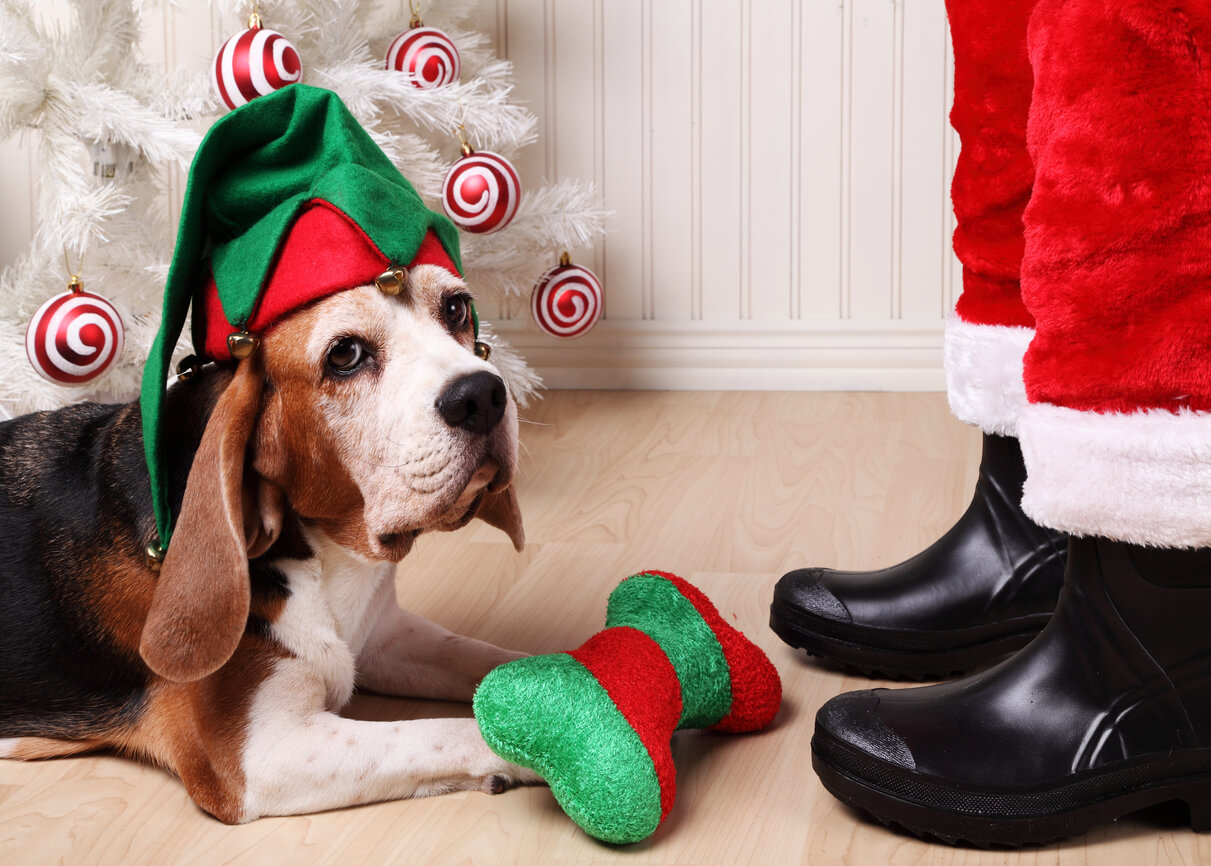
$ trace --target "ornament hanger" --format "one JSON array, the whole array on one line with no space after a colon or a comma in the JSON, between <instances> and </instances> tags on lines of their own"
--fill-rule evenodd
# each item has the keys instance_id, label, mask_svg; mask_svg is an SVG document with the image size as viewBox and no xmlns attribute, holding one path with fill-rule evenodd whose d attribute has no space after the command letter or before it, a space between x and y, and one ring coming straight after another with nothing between
<instances>
[{"instance_id":1,"label":"ornament hanger","mask_svg":"<svg viewBox=\"0 0 1211 866\"><path fill-rule=\"evenodd\" d=\"M254 0L249 17L248 29L262 29L263 25L262 19L259 10L259 4Z\"/></svg>"},{"instance_id":2,"label":"ornament hanger","mask_svg":"<svg viewBox=\"0 0 1211 866\"><path fill-rule=\"evenodd\" d=\"M63 250L65 264L69 277L67 288L73 292L80 292L83 288L83 282L81 277L84 253L81 251L76 269L73 271L71 267L66 246Z\"/></svg>"},{"instance_id":3,"label":"ornament hanger","mask_svg":"<svg viewBox=\"0 0 1211 866\"><path fill-rule=\"evenodd\" d=\"M412 28L423 26L423 21L420 12L420 5L418 0L409 0L409 3L411 15L409 26Z\"/></svg>"},{"instance_id":4,"label":"ornament hanger","mask_svg":"<svg viewBox=\"0 0 1211 866\"><path fill-rule=\"evenodd\" d=\"M465 156L469 156L474 152L467 139L466 132L464 124L465 120L465 108L460 95L458 99L460 110L460 117L458 125L456 129L456 134L460 142L462 152Z\"/></svg>"}]
</instances>

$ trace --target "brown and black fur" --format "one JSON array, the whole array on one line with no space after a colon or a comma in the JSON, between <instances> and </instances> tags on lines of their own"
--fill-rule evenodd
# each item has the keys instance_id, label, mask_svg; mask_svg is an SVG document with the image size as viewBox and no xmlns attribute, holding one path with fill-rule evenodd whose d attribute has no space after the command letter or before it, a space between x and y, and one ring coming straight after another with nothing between
<instances>
[{"instance_id":1,"label":"brown and black fur","mask_svg":"<svg viewBox=\"0 0 1211 866\"><path fill-rule=\"evenodd\" d=\"M34 737L76 741L95 746L121 745L144 714L154 676L139 654L139 640L156 585L156 574L147 567L142 549L156 535L138 402L121 405L84 404L28 415L0 424L0 646L0 737ZM192 460L215 403L232 376L232 369L208 366L190 381L171 388L166 407L167 472L174 509L179 509ZM272 552L251 563L252 603L245 640L267 641L266 624L289 591L272 561L281 554L297 558L310 553L294 522L289 520Z\"/></svg>"}]
</instances>

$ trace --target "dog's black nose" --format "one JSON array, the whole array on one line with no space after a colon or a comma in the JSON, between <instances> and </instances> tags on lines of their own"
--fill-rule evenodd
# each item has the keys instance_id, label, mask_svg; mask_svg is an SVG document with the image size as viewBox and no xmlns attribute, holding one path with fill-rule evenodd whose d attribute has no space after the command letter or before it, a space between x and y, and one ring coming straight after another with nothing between
<instances>
[{"instance_id":1,"label":"dog's black nose","mask_svg":"<svg viewBox=\"0 0 1211 866\"><path fill-rule=\"evenodd\" d=\"M486 371L480 371L454 380L437 399L436 408L448 425L455 428L461 428L477 434L486 434L495 428L504 415L507 399L507 392L501 377Z\"/></svg>"}]
</instances>

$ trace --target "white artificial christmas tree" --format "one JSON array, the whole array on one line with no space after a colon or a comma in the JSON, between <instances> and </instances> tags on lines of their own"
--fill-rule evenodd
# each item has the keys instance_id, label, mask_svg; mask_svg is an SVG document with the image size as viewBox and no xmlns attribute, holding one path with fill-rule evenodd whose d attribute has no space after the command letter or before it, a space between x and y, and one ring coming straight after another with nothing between
<instances>
[{"instance_id":1,"label":"white artificial christmas tree","mask_svg":"<svg viewBox=\"0 0 1211 866\"><path fill-rule=\"evenodd\" d=\"M177 162L187 165L200 140L198 134L152 106L164 88L164 74L136 61L139 18L132 2L77 2L69 23L39 15L35 3L0 0L0 138L26 128L38 132L37 229L29 249L0 275L0 407L12 415L87 398L123 398L137 393L142 363L156 331L165 269L171 253L172 232L164 194L165 166ZM25 357L25 326L42 302L65 289L68 276L82 262L85 287L107 297L117 307L126 327L126 350L111 371L90 385L68 388L45 381L36 374Z\"/></svg>"},{"instance_id":2,"label":"white artificial christmas tree","mask_svg":"<svg viewBox=\"0 0 1211 866\"><path fill-rule=\"evenodd\" d=\"M166 190L171 165L187 166L205 127L226 110L213 88L210 61L171 75L138 59L140 0L73 0L67 22L39 15L37 0L0 0L0 139L29 128L38 133L38 230L27 252L0 274L0 411L17 414L85 399L132 399L137 393L144 361L158 327L163 287L176 229ZM258 2L265 25L284 34L299 51L305 83L334 90L431 206L438 211L444 174L460 155L459 129L476 150L492 150L508 158L535 138L536 118L511 100L511 64L494 57L486 37L466 27L476 5L468 0L433 0L421 9L426 25L442 28L457 45L462 61L461 82L433 90L417 89L399 72L383 68L387 46L410 22L353 0ZM561 251L589 245L603 233L604 214L590 185L574 181L527 189L523 178L523 195L512 223L494 234L460 236L467 281L479 298L526 293ZM90 383L67 387L42 380L25 359L25 324L44 301L62 290L80 260L85 288L106 297L119 310L126 327L125 350L110 372ZM485 339L494 345L493 359L523 403L539 384L533 372L485 327ZM252 3L215 0L233 35L247 25ZM113 177L104 177L106 160L114 160Z\"/></svg>"}]
</instances>

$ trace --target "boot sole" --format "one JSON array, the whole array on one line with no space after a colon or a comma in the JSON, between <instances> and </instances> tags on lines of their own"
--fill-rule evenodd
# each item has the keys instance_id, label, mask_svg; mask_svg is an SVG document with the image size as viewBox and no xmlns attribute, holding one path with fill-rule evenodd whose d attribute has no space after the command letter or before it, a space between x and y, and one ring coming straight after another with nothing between
<instances>
[{"instance_id":1,"label":"boot sole","mask_svg":"<svg viewBox=\"0 0 1211 866\"><path fill-rule=\"evenodd\" d=\"M895 825L919 837L954 844L969 844L981 847L1018 847L1044 844L1083 833L1096 826L1154 805L1181 800L1189 806L1192 829L1199 832L1211 831L1211 750L1189 750L1173 755L1151 756L1071 775L1061 786L1010 792L973 788L922 774L880 760L817 728L812 744L812 766L827 790L844 803L866 812L885 825Z\"/></svg>"},{"instance_id":2,"label":"boot sole","mask_svg":"<svg viewBox=\"0 0 1211 866\"><path fill-rule=\"evenodd\" d=\"M771 605L770 627L784 642L807 653L855 670L868 677L897 680L948 679L985 667L1027 645L1050 620L1050 612L966 629L927 631L900 629L879 629L825 619L795 608L775 597Z\"/></svg>"}]
</instances>

